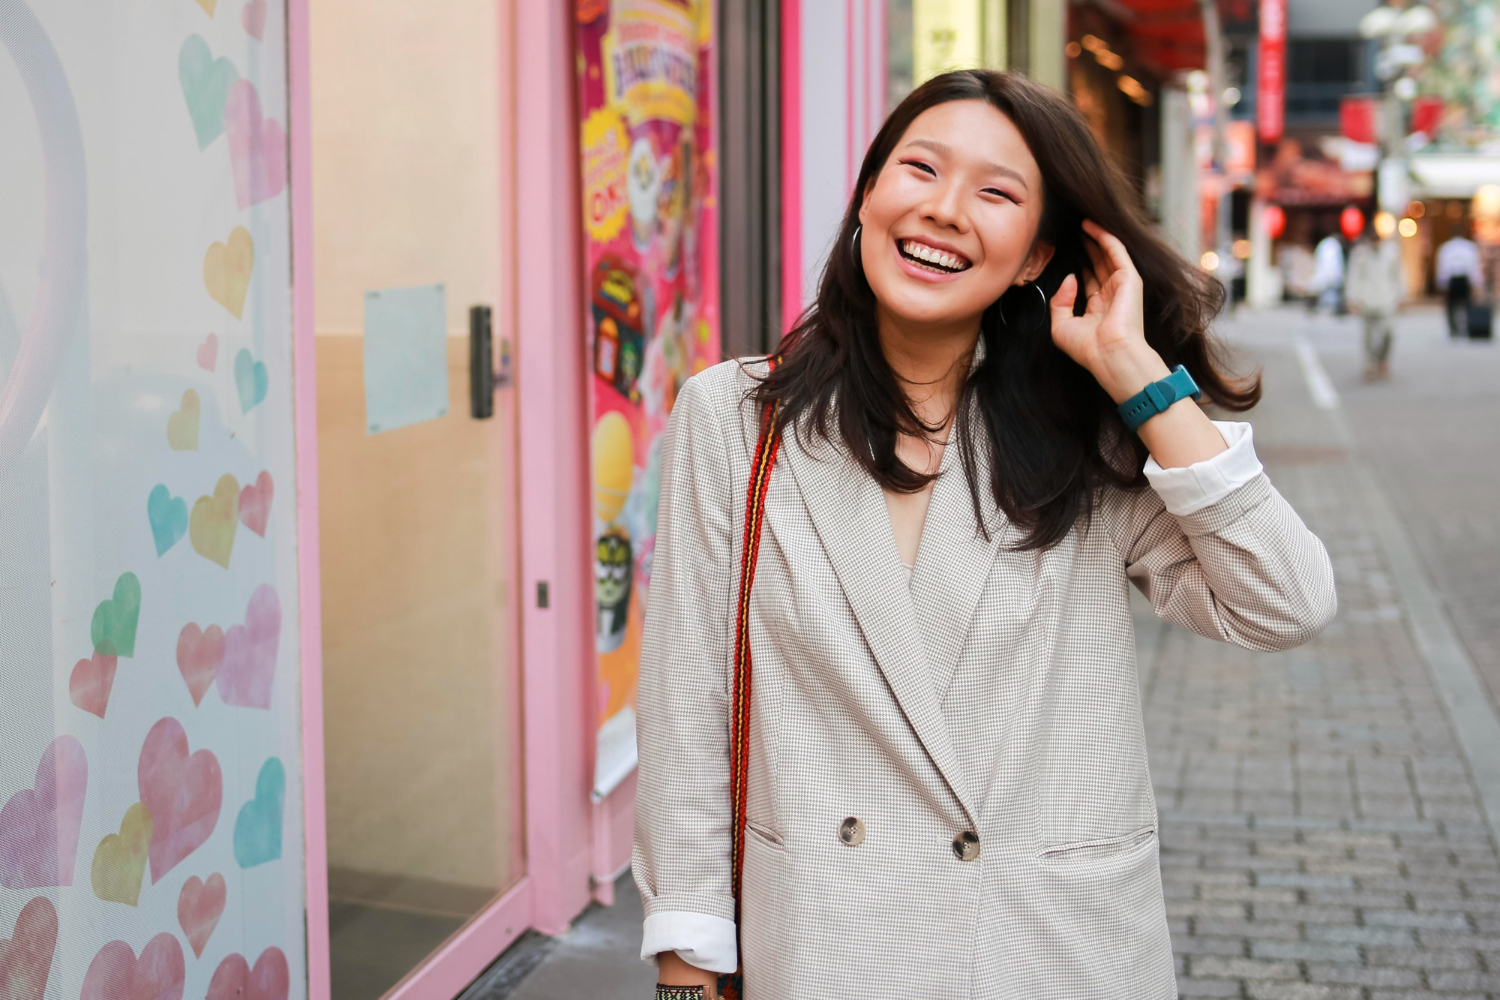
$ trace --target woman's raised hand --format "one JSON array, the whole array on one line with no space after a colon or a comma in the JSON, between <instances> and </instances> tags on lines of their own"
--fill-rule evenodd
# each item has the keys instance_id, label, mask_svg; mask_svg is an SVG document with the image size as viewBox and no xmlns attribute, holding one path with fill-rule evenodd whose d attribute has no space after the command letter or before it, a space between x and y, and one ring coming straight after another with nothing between
<instances>
[{"instance_id":1,"label":"woman's raised hand","mask_svg":"<svg viewBox=\"0 0 1500 1000\"><path fill-rule=\"evenodd\" d=\"M1054 343L1076 362L1089 370L1117 403L1125 401L1149 383L1169 374L1166 365L1146 341L1144 332L1142 280L1122 242L1090 219L1081 224L1087 237L1084 242L1091 264L1083 284L1087 302L1083 315L1073 315L1079 283L1076 276L1069 274L1051 300L1051 329Z\"/></svg>"}]
</instances>

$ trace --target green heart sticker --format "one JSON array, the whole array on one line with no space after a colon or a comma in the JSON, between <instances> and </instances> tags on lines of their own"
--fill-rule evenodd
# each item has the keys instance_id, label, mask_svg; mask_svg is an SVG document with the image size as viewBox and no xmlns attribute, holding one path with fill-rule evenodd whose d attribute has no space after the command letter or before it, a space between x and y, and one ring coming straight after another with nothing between
<instances>
[{"instance_id":1,"label":"green heart sticker","mask_svg":"<svg viewBox=\"0 0 1500 1000\"><path fill-rule=\"evenodd\" d=\"M206 149L224 130L227 99L230 87L240 78L233 64L228 58L214 58L207 42L202 36L194 34L188 37L179 51L179 78L200 149Z\"/></svg>"},{"instance_id":2,"label":"green heart sticker","mask_svg":"<svg viewBox=\"0 0 1500 1000\"><path fill-rule=\"evenodd\" d=\"M128 572L119 577L114 588L113 598L100 602L93 615L91 626L91 636L96 653L130 658L133 654L141 603L141 590L139 581L135 574Z\"/></svg>"}]
</instances>

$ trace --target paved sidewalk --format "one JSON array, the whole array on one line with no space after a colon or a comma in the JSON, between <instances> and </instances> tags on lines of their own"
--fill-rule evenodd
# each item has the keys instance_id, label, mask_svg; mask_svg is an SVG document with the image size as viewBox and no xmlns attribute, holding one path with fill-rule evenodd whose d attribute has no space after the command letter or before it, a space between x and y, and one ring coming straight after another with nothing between
<instances>
[{"instance_id":1,"label":"paved sidewalk","mask_svg":"<svg viewBox=\"0 0 1500 1000\"><path fill-rule=\"evenodd\" d=\"M1145 616L1138 625L1145 718L1161 822L1162 868L1182 996L1273 1000L1500 999L1500 867L1465 748L1500 726L1484 694L1461 701L1458 727L1438 677L1451 689L1468 660L1433 667L1435 636L1453 635L1444 577L1434 589L1410 550L1441 562L1444 550L1410 526L1411 519L1446 510L1449 498L1406 480L1398 503L1381 484L1401 469L1366 463L1373 421L1351 433L1349 412L1317 407L1294 349L1298 337L1328 357L1332 383L1355 399L1346 348L1358 331L1348 322L1289 313L1246 315L1224 327L1266 374L1267 399L1252 415L1258 449L1275 483L1329 547L1339 582L1339 616L1314 643L1282 655L1253 654L1192 636ZM638 962L639 905L626 875L613 910L592 909L522 982L472 994L477 1000L648 997L651 970ZM1396 427L1411 393L1372 394L1359 405L1384 406ZM1462 481L1460 447L1424 456L1432 467ZM1467 608L1463 638L1472 652L1493 617ZM1469 555L1464 573L1479 575L1480 556ZM1480 761L1481 779L1500 762ZM1429 371L1424 386L1442 381Z\"/></svg>"},{"instance_id":2,"label":"paved sidewalk","mask_svg":"<svg viewBox=\"0 0 1500 1000\"><path fill-rule=\"evenodd\" d=\"M1277 657L1251 654L1171 630L1159 636L1144 698L1151 764L1161 817L1162 865L1182 996L1352 999L1500 996L1500 868L1466 759L1433 673L1417 648L1404 588L1425 583L1394 578L1390 540L1377 527L1384 499L1335 411L1317 408L1286 336L1295 316L1276 315L1226 325L1265 367L1267 398L1254 414L1256 444L1274 482L1329 547L1338 579L1340 615L1314 643Z\"/></svg>"}]
</instances>

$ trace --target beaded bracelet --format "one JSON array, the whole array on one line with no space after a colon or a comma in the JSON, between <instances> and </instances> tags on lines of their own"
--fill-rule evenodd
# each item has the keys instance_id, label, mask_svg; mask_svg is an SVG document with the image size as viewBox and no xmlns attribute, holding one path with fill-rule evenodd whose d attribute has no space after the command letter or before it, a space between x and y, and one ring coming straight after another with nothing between
<instances>
[{"instance_id":1,"label":"beaded bracelet","mask_svg":"<svg viewBox=\"0 0 1500 1000\"><path fill-rule=\"evenodd\" d=\"M704 996L704 986L676 986L657 984L656 1000L701 1000Z\"/></svg>"}]
</instances>

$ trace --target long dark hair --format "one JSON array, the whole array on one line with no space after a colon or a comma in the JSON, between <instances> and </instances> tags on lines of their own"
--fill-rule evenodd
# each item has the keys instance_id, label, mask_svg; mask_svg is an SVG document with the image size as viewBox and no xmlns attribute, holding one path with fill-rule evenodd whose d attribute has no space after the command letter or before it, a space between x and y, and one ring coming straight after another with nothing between
<instances>
[{"instance_id":1,"label":"long dark hair","mask_svg":"<svg viewBox=\"0 0 1500 1000\"><path fill-rule=\"evenodd\" d=\"M886 489L915 493L933 480L896 457L897 435L933 433L914 412L878 341L875 298L860 266L854 241L862 198L913 121L928 108L954 100L986 100L1015 123L1040 168L1045 202L1037 239L1056 248L1036 283L1049 300L1068 273L1080 275L1077 311L1083 311L1082 270L1089 266L1080 222L1091 218L1123 242L1143 280L1146 339L1170 366L1184 364L1208 399L1229 410L1246 410L1260 398L1260 378L1234 379L1207 329L1224 300L1221 284L1184 260L1157 234L1099 148L1084 119L1061 94L1015 73L965 69L935 77L912 92L889 116L868 150L813 303L780 343L781 362L752 392L758 404L779 403L782 422L803 424L826 439L836 431L853 455ZM991 494L1004 515L1025 531L1020 549L1045 549L1063 539L1079 519L1090 515L1094 492L1105 484L1140 489L1147 451L1136 435L1127 432L1112 401L1088 371L1068 358L1051 340L1050 318L1034 289L1011 288L982 315L983 358L965 382L954 424L980 534L988 537L974 446L988 447ZM982 422L984 434L973 433L975 419Z\"/></svg>"}]
</instances>

